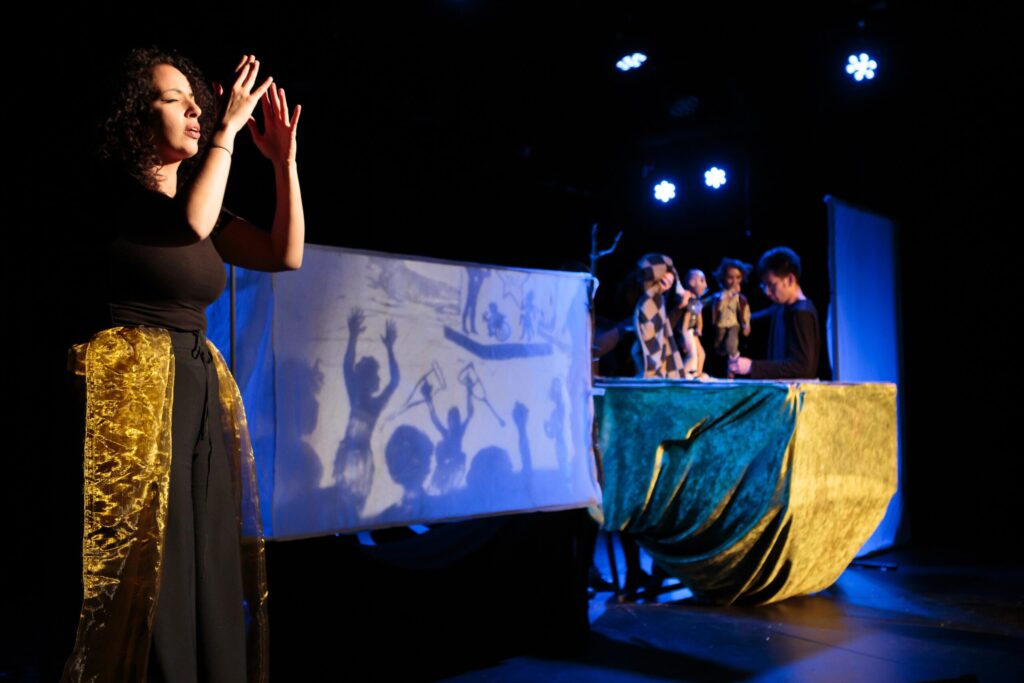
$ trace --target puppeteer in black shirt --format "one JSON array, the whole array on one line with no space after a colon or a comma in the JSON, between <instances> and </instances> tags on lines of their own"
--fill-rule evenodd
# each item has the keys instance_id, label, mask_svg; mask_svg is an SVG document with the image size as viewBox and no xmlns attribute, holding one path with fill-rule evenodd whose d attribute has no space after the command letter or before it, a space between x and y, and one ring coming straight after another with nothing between
<instances>
[{"instance_id":1,"label":"puppeteer in black shirt","mask_svg":"<svg viewBox=\"0 0 1024 683\"><path fill-rule=\"evenodd\" d=\"M768 360L753 360L749 377L753 379L813 379L817 377L820 344L818 318L816 308L808 298L789 305L775 304L764 312L770 322L767 351Z\"/></svg>"},{"instance_id":2,"label":"puppeteer in black shirt","mask_svg":"<svg viewBox=\"0 0 1024 683\"><path fill-rule=\"evenodd\" d=\"M103 201L93 210L90 243L90 258L95 267L91 295L93 331L112 326L150 326L182 331L207 330L205 309L219 297L226 285L225 266L212 238L198 240L185 219L185 192L174 198L148 189L132 178L125 176L106 183ZM230 220L232 214L225 209L221 213L214 235Z\"/></svg>"}]
</instances>

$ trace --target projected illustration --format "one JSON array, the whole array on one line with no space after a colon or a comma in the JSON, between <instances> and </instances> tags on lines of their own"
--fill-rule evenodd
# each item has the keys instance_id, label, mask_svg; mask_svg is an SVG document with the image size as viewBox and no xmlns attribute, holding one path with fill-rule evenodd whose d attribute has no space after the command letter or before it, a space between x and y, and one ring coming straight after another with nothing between
<instances>
[{"instance_id":1,"label":"projected illustration","mask_svg":"<svg viewBox=\"0 0 1024 683\"><path fill-rule=\"evenodd\" d=\"M592 459L587 275L506 269L313 247L308 249L302 270L274 280L275 401L279 424L274 476L274 536L284 538L462 518L506 512L588 505L599 500ZM282 416L303 416L288 427L280 425Z\"/></svg>"}]
</instances>

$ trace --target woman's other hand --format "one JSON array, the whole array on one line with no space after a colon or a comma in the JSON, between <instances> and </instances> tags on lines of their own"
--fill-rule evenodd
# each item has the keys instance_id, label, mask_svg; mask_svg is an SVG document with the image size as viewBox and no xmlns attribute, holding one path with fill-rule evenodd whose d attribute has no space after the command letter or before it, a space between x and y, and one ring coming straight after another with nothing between
<instances>
[{"instance_id":1,"label":"woman's other hand","mask_svg":"<svg viewBox=\"0 0 1024 683\"><path fill-rule=\"evenodd\" d=\"M278 88L277 84L271 84L269 90L264 93L262 100L264 130L261 134L255 118L250 117L247 124L254 142L261 153L273 162L294 162L296 157L296 138L297 126L302 110L300 105L296 105L293 112L290 114L284 88Z\"/></svg>"}]
</instances>

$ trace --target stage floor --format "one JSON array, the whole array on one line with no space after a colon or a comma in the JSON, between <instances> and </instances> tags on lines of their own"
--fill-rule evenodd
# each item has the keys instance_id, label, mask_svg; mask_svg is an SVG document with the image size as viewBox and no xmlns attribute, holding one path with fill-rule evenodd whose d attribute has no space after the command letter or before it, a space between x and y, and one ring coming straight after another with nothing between
<instances>
[{"instance_id":1,"label":"stage floor","mask_svg":"<svg viewBox=\"0 0 1024 683\"><path fill-rule=\"evenodd\" d=\"M611 593L597 593L591 600L592 631L586 650L573 659L513 658L484 669L442 679L453 682L586 681L595 682L686 681L1024 681L1024 567L982 562L967 556L955 557L935 551L901 551L875 557L852 565L832 588L814 595L792 598L776 604L759 607L718 607L695 604L686 591L658 595L655 600L618 601ZM598 546L597 558L606 558L603 534ZM608 564L599 560L606 577Z\"/></svg>"},{"instance_id":2,"label":"stage floor","mask_svg":"<svg viewBox=\"0 0 1024 683\"><path fill-rule=\"evenodd\" d=\"M829 590L760 607L699 605L685 589L627 599L609 592L596 593L586 604L580 591L578 632L563 595L571 586L571 576L558 571L557 553L533 562L549 541L540 534L545 526L573 518L541 515L506 525L521 536L518 545L511 534L496 547L517 549L487 562L471 563L444 579L425 573L390 573L375 584L366 583L376 565L367 561L353 540L326 539L274 548L292 556L276 556L276 625L271 680L511 682L772 681L856 682L919 681L1024 681L1024 563L985 560L964 552L914 549L892 552L854 563ZM0 681L49 681L57 677L40 675L28 646L7 636L0 643ZM595 555L598 570L610 579L606 539L602 532ZM295 566L307 575L308 593L292 587ZM327 575L347 570L345 583L331 587ZM516 582L497 570L511 563L520 575ZM581 638L587 604L591 621L589 637ZM537 537L546 542L523 550L524 541ZM615 562L623 578L626 566L619 551ZM543 651L545 656L511 656L515 653ZM324 615L336 616L336 629L324 621Z\"/></svg>"}]
</instances>

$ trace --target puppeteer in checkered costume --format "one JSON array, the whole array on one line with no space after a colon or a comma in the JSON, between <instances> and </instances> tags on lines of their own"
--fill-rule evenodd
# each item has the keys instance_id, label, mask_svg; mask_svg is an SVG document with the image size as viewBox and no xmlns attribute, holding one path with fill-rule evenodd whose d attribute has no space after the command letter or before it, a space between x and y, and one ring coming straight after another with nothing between
<instances>
[{"instance_id":1,"label":"puppeteer in checkered costume","mask_svg":"<svg viewBox=\"0 0 1024 683\"><path fill-rule=\"evenodd\" d=\"M686 298L679 276L670 257L662 254L649 254L639 259L638 266L644 289L635 307L634 320L640 353L643 366L638 368L638 375L647 378L682 378L684 364L667 314L666 299L674 307ZM667 274L672 274L672 281L667 291L662 284Z\"/></svg>"}]
</instances>

